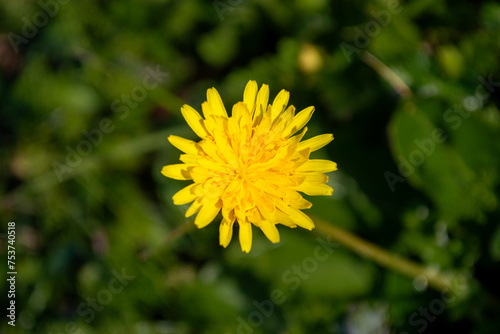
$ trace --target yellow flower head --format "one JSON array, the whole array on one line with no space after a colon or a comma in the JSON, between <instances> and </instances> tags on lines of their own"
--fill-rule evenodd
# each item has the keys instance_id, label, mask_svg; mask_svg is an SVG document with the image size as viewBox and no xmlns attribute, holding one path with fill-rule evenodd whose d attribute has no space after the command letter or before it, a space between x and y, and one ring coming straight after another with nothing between
<instances>
[{"instance_id":1,"label":"yellow flower head","mask_svg":"<svg viewBox=\"0 0 500 334\"><path fill-rule=\"evenodd\" d=\"M328 144L334 137L330 134L323 134L301 142L307 127L300 134L294 135L304 127L313 114L314 107L306 108L295 115L295 107L288 106L289 92L283 90L277 95L272 104L268 106L269 86L264 84L259 90L256 81L249 81L244 92L243 101L234 104L230 118L215 87L207 90L207 100L202 105L203 117L189 105L184 105L181 109L182 114L191 128L202 139L198 142L171 135L168 139L170 143L185 153L180 156L181 164L163 166L162 174L170 178L181 180L191 180L195 182L173 195L174 204L181 205L193 202L185 214L187 218L198 212L194 222L198 228L206 227L222 210L222 220L220 224L220 245L226 247L231 242L234 221L238 221L240 243L243 252L249 252L252 245L252 225L258 226L271 242L278 243L280 238L276 225L281 224L291 227L299 226L310 230L314 228L312 220L300 210L309 208L313 205L301 196L299 191L309 195L332 195L333 189L324 183L329 179L324 173L337 170L337 164L329 160L309 159L310 153Z\"/></svg>"}]
</instances>

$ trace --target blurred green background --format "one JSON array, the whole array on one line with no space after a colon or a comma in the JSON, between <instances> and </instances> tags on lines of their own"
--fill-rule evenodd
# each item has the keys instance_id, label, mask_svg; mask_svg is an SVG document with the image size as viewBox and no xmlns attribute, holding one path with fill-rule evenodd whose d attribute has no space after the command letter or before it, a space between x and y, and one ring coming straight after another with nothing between
<instances>
[{"instance_id":1,"label":"blurred green background","mask_svg":"<svg viewBox=\"0 0 500 334\"><path fill-rule=\"evenodd\" d=\"M1 279L1 329L6 333L215 333L219 334L242 333L498 333L500 328L500 237L498 197L500 193L500 3L493 1L414 0L400 3L389 1L256 0L112 1L43 0L39 1L0 1L1 193L1 278L7 271L7 222L16 222L16 327L7 326L7 280ZM170 196L189 183L167 179L160 174L161 166L178 162L179 152L165 140L171 134L196 139L180 115L180 105L187 103L199 110L208 88L217 87L228 109L242 98L243 88L249 79L270 85L272 99L282 88L291 91L291 103L300 110L313 104L316 108L306 139L320 133L334 133L335 141L314 155L338 162L339 171L329 174L334 196L313 198L309 215L348 230L388 250L433 268L468 278L456 296L429 288L421 277L409 278L372 262L341 246L323 250L320 262L314 252L327 237L319 233L280 226L281 242L275 246L254 228L254 245L250 254L242 253L236 236L226 250L218 245L218 221L201 230L192 229L193 219L184 219L185 206L175 207Z\"/></svg>"}]
</instances>

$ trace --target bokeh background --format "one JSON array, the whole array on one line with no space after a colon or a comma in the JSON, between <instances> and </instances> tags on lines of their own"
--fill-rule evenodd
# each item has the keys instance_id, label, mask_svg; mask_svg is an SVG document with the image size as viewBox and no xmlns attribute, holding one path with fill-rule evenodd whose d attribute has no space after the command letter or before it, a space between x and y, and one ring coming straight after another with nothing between
<instances>
[{"instance_id":1,"label":"bokeh background","mask_svg":"<svg viewBox=\"0 0 500 334\"><path fill-rule=\"evenodd\" d=\"M0 1L1 195L1 329L6 333L281 333L494 333L500 330L500 236L498 203L500 156L500 5L497 1L437 0L390 1L256 0L111 1L43 0L39 1ZM422 277L408 277L364 258L340 245L325 249L319 262L314 256L322 232L280 227L281 242L275 246L254 228L254 245L250 254L242 254L236 237L226 250L218 245L218 223L196 231L192 219L183 218L186 207L174 207L171 196L188 183L167 179L160 174L161 166L178 162L179 152L165 140L171 134L196 139L180 115L180 106L186 102L199 110L209 87L217 87L228 109L242 98L243 88L249 79L270 85L272 99L282 88L291 92L291 102L300 110L310 105L317 107L306 136L332 132L336 139L314 156L337 161L340 170L329 174L334 196L312 198L311 216L349 231L389 251L435 269L466 278L454 295L431 288ZM16 328L6 325L7 222L16 222ZM276 302L274 292L282 292Z\"/></svg>"}]
</instances>

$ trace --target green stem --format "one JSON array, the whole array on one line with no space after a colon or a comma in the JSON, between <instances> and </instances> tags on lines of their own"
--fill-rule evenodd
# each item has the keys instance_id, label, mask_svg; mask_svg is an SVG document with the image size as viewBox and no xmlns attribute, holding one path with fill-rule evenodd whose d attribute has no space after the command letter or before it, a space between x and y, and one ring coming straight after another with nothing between
<instances>
[{"instance_id":1,"label":"green stem","mask_svg":"<svg viewBox=\"0 0 500 334\"><path fill-rule=\"evenodd\" d=\"M378 73L388 84L392 86L395 91L403 98L408 98L412 96L412 91L404 81L391 69L379 59L372 54L364 50L361 54L361 58L364 62Z\"/></svg>"},{"instance_id":2,"label":"green stem","mask_svg":"<svg viewBox=\"0 0 500 334\"><path fill-rule=\"evenodd\" d=\"M412 278L421 277L425 277L429 285L434 288L441 291L448 291L453 288L451 285L451 275L442 273L435 269L427 267L391 253L381 248L358 237L349 232L335 226L322 221L318 219L314 219L317 230L332 237L336 241L360 255L372 260L385 267L392 269Z\"/></svg>"}]
</instances>

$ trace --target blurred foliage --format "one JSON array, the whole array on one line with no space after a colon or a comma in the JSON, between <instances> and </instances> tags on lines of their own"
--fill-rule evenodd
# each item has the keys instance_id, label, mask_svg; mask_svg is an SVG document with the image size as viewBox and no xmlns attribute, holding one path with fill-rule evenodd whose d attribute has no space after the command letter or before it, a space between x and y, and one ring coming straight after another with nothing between
<instances>
[{"instance_id":1,"label":"blurred foliage","mask_svg":"<svg viewBox=\"0 0 500 334\"><path fill-rule=\"evenodd\" d=\"M500 330L500 266L499 187L500 177L500 3L493 1L414 0L402 3L380 0L323 1L230 0L68 1L0 1L1 180L1 233L9 221L16 221L16 302L18 315L15 329L7 325L3 313L1 328L7 333L402 333L441 332L494 333ZM228 107L241 99L244 86L250 78L270 85L272 97L283 88L291 91L291 103L300 109L313 104L316 108L307 136L333 132L335 141L315 155L337 161L340 170L329 176L335 192L332 197L311 199L315 206L307 213L351 231L391 251L446 272L461 273L470 278L470 287L451 299L426 287L425 281L404 277L338 247L323 261L310 262L324 237L314 232L280 229L282 242L274 246L256 232L252 253L243 255L235 239L227 249L219 247L217 223L193 232L191 219L184 219L185 207L175 207L170 197L186 183L167 179L160 174L161 166L177 161L179 152L165 140L171 134L196 138L179 114L183 102L199 108L208 87L216 86ZM151 70L169 73L152 89ZM7 237L2 233L0 253L4 265L7 260ZM118 284L117 275L134 276ZM8 300L2 295L1 308L6 310ZM378 62L367 62L365 55L373 55ZM6 279L1 279L2 294L7 289ZM430 310L427 318L421 309Z\"/></svg>"}]
</instances>

